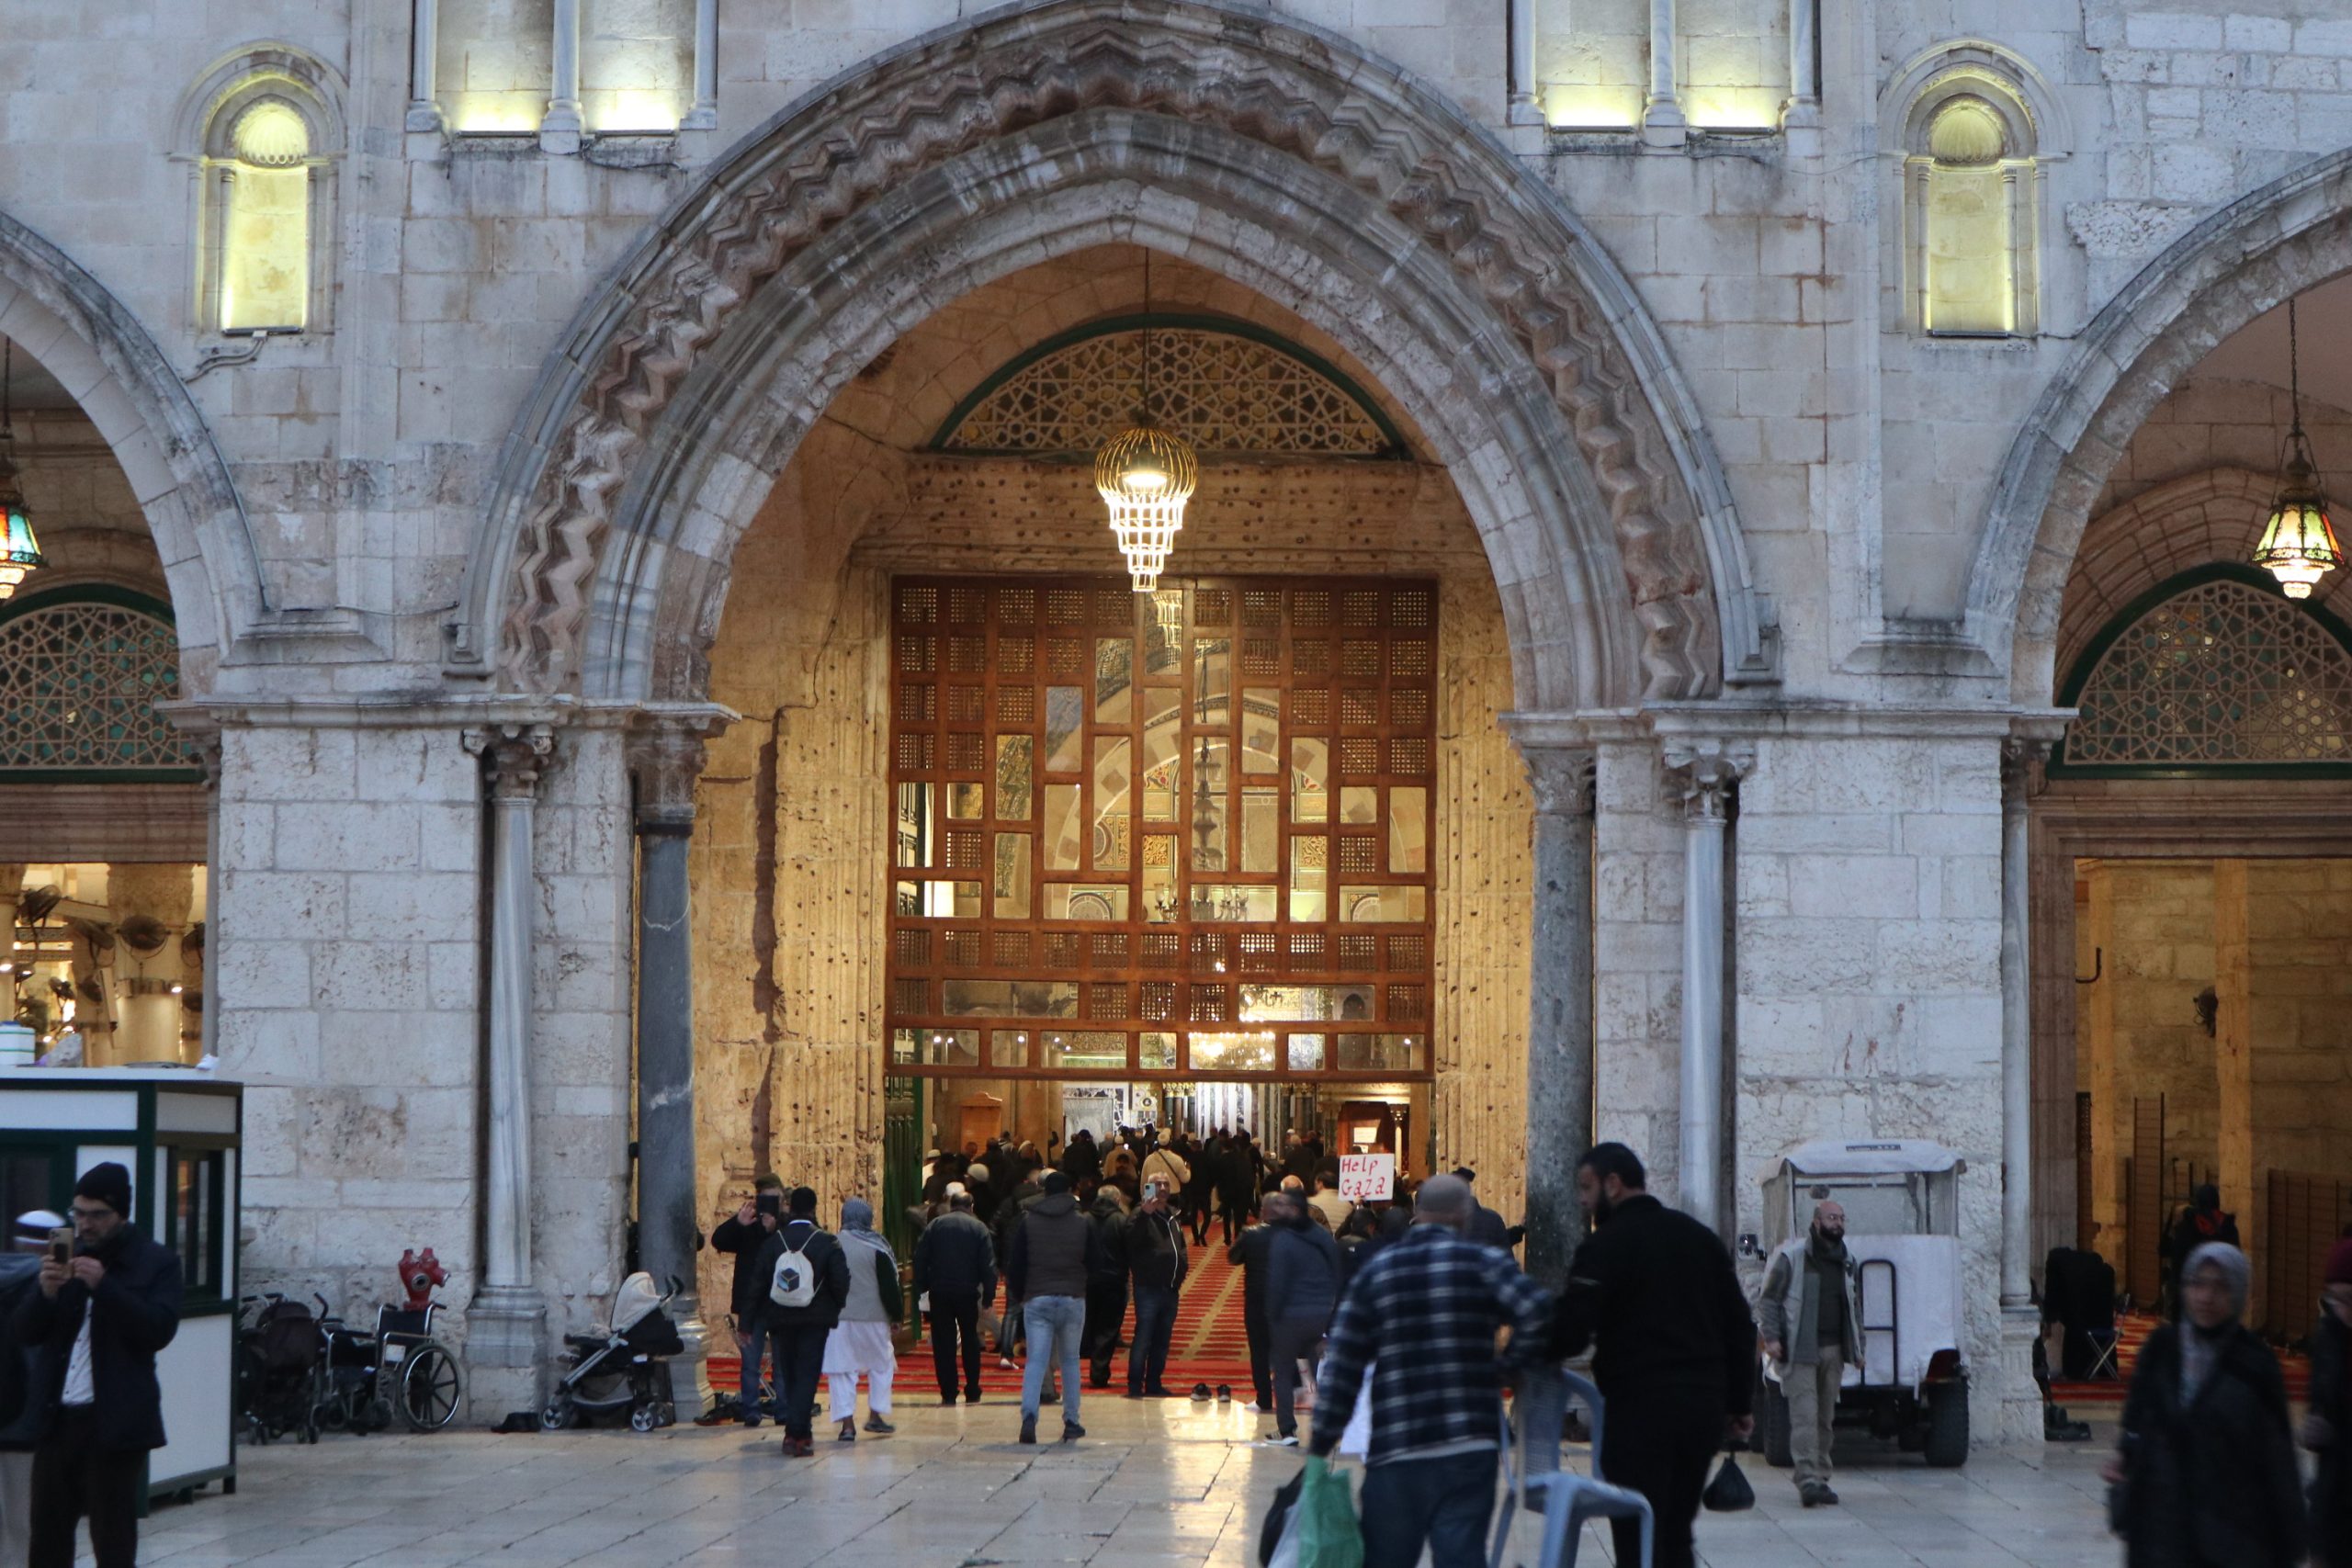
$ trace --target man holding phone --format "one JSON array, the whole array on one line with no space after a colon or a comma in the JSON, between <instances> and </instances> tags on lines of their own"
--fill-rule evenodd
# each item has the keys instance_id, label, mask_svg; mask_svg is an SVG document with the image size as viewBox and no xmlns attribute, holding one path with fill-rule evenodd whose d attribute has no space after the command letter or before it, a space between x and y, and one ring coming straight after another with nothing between
<instances>
[{"instance_id":1,"label":"man holding phone","mask_svg":"<svg viewBox=\"0 0 2352 1568\"><path fill-rule=\"evenodd\" d=\"M73 1237L56 1236L40 1264L36 1287L17 1308L14 1324L21 1342L40 1348L37 1382L30 1393L49 1417L33 1457L30 1568L73 1568L76 1523L86 1515L96 1568L132 1568L136 1559L138 1504L146 1452L165 1444L154 1358L175 1336L184 1285L177 1255L144 1237L130 1221L131 1190L127 1168L106 1161L82 1175L71 1205Z\"/></svg>"},{"instance_id":2,"label":"man holding phone","mask_svg":"<svg viewBox=\"0 0 2352 1568\"><path fill-rule=\"evenodd\" d=\"M753 1196L744 1201L732 1217L717 1225L711 1236L712 1249L735 1258L729 1302L741 1360L739 1420L749 1428L761 1425L762 1369L768 1351L768 1337L760 1323L768 1282L757 1265L758 1256L781 1222L785 1193L781 1179L770 1173L758 1177Z\"/></svg>"}]
</instances>

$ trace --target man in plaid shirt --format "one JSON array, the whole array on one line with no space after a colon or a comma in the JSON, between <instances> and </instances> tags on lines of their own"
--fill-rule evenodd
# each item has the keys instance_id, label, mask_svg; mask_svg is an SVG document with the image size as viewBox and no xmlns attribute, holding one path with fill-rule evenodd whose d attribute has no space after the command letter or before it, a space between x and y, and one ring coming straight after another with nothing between
<instances>
[{"instance_id":1,"label":"man in plaid shirt","mask_svg":"<svg viewBox=\"0 0 2352 1568\"><path fill-rule=\"evenodd\" d=\"M1332 1325L1318 1382L1311 1452L1326 1457L1336 1448L1361 1395L1366 1366L1373 1365L1371 1442L1362 1505L1366 1568L1414 1568L1426 1540L1436 1568L1482 1568L1497 1478L1502 1380L1507 1367L1532 1363L1544 1352L1553 1310L1551 1296L1521 1273L1508 1253L1465 1239L1476 1207L1469 1185L1453 1177L1435 1177L1420 1188L1413 1224L1404 1237L1379 1251L1351 1283ZM1508 1348L1498 1357L1497 1330L1511 1329Z\"/></svg>"}]
</instances>

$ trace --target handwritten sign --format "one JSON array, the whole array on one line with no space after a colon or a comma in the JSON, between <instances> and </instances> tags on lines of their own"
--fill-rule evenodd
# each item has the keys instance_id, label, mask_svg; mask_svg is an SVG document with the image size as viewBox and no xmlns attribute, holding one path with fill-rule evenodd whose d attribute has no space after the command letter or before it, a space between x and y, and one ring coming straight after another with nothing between
<instances>
[{"instance_id":1,"label":"handwritten sign","mask_svg":"<svg viewBox=\"0 0 2352 1568\"><path fill-rule=\"evenodd\" d=\"M1339 1191L1343 1198L1353 1203L1384 1202L1392 1201L1394 1193L1395 1156L1385 1152L1340 1156Z\"/></svg>"}]
</instances>

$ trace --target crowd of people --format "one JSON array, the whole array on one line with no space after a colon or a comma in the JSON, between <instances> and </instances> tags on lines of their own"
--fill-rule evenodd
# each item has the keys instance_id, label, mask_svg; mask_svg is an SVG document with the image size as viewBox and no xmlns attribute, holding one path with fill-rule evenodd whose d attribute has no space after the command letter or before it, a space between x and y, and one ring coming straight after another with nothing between
<instances>
[{"instance_id":1,"label":"crowd of people","mask_svg":"<svg viewBox=\"0 0 2352 1568\"><path fill-rule=\"evenodd\" d=\"M912 1289L928 1324L941 1404L978 1403L987 1355L1023 1371L1019 1442L1035 1444L1043 1408L1058 1404L1063 1441L1080 1438L1083 1390L1108 1388L1116 1350L1126 1348L1126 1398L1183 1397L1165 1383L1176 1306L1198 1250L1216 1244L1241 1270L1254 1409L1272 1416L1271 1443L1300 1444L1296 1395L1304 1371L1317 1369L1310 1451L1328 1457L1368 1406L1363 1508L1365 1568L1471 1568L1485 1562L1507 1384L1523 1368L1587 1355L1608 1416L1600 1474L1650 1501L1657 1568L1695 1563L1693 1525L1715 1456L1752 1437L1760 1355L1788 1399L1798 1495L1806 1507L1837 1505L1828 1461L1841 1370L1859 1353L1860 1300L1840 1205L1819 1201L1808 1229L1772 1255L1754 1308L1718 1235L1649 1195L1642 1161L1622 1144L1597 1145L1575 1173L1591 1234L1576 1251L1557 1295L1527 1276L1513 1254L1521 1234L1476 1201L1472 1169L1399 1184L1388 1204L1353 1204L1339 1191L1339 1163L1308 1137L1262 1150L1243 1129L1165 1137L1148 1128L1043 1150L1008 1139L931 1156L913 1212ZM2226 1240L2203 1240L2180 1263L2180 1323L2158 1329L2141 1351L2113 1462L2109 1516L2132 1568L2352 1567L2352 1240L2329 1258L2308 1416L2294 1429L2277 1357L2241 1323L2249 1280L2245 1256ZM863 1201L845 1203L838 1235L816 1224L816 1193L765 1181L713 1240L737 1258L735 1305L744 1361L741 1420L757 1426L763 1352L773 1359L786 1456L808 1456L819 1378L832 1379L829 1416L842 1442L856 1439L855 1382L867 1381L870 1432L890 1432L891 1324L900 1316L897 1260ZM1618 1562L1639 1560L1638 1525L1616 1520ZM2318 1457L2307 1496L2294 1457L2298 1441Z\"/></svg>"}]
</instances>

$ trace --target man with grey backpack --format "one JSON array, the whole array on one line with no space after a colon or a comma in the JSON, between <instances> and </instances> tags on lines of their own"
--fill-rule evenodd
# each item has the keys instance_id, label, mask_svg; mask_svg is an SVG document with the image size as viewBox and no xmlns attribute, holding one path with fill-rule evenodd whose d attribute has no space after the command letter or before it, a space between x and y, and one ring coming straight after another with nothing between
<instances>
[{"instance_id":1,"label":"man with grey backpack","mask_svg":"<svg viewBox=\"0 0 2352 1568\"><path fill-rule=\"evenodd\" d=\"M779 1416L785 1427L782 1457L813 1457L813 1410L828 1338L838 1321L850 1290L850 1264L838 1240L816 1224L817 1193L802 1186L789 1194L786 1221L768 1240L759 1255L759 1276L767 1281L765 1298L760 1304L761 1321L773 1346L777 1371Z\"/></svg>"}]
</instances>

